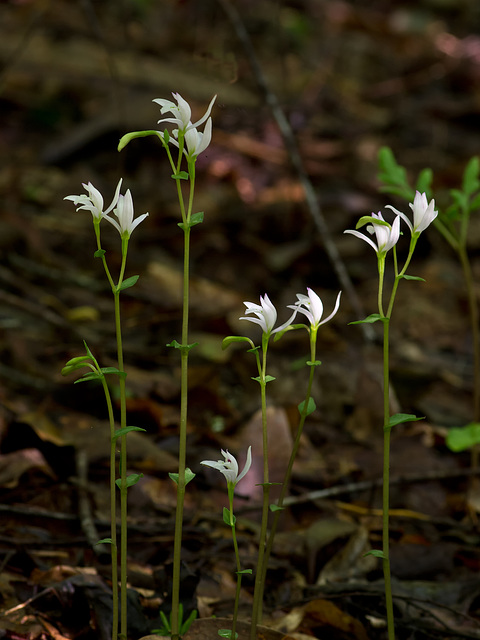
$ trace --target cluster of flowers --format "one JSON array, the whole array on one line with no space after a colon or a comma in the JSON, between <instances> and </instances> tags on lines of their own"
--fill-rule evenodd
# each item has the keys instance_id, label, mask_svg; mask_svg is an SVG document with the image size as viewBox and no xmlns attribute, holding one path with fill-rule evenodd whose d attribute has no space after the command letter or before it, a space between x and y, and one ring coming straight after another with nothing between
<instances>
[{"instance_id":1,"label":"cluster of flowers","mask_svg":"<svg viewBox=\"0 0 480 640\"><path fill-rule=\"evenodd\" d=\"M391 225L384 220L381 212L371 214L372 224L367 227L367 231L371 234L376 236L377 244L367 236L356 230L347 230L343 233L349 233L358 237L370 244L378 255L384 255L395 246L399 239L400 235L400 218L405 221L411 233L412 238L416 239L434 220L437 216L438 212L435 208L435 201L432 199L429 204L426 194L417 191L413 203L408 203L413 212L413 225L405 214L399 211L389 204L385 206L395 212L396 216L394 221Z\"/></svg>"},{"instance_id":2,"label":"cluster of flowers","mask_svg":"<svg viewBox=\"0 0 480 640\"><path fill-rule=\"evenodd\" d=\"M191 107L177 92L172 95L178 103L163 99L157 99L153 100L161 107L161 114L171 113L173 117L162 118L157 124L168 123L178 126L172 132L172 136L168 136L168 141L179 147L179 138L183 138L184 144L183 150L188 159L194 159L208 147L211 141L212 131L212 120L210 115L216 96L211 101L204 115L195 123L191 122ZM119 232L122 238L129 238L136 227L148 216L148 212L134 219L133 199L130 190L126 191L125 195L119 194L122 182L122 177L118 183L114 197L109 207L103 211L104 200L102 194L90 183L81 185L87 190L88 195L70 195L63 199L72 201L78 210L86 210L91 212L95 224L99 224L102 219L108 220ZM198 127L206 121L203 132L198 131ZM165 141L165 132L158 131L159 136ZM112 210L117 219L108 215Z\"/></svg>"}]
</instances>

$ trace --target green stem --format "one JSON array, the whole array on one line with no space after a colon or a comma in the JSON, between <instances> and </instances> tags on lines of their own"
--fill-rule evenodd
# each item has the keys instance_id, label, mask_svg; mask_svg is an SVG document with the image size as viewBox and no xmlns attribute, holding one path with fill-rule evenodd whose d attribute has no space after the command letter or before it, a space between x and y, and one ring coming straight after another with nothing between
<instances>
[{"instance_id":1,"label":"green stem","mask_svg":"<svg viewBox=\"0 0 480 640\"><path fill-rule=\"evenodd\" d=\"M102 383L106 399L110 426L110 499L111 537L112 607L112 639L117 640L118 634L119 611L118 584L118 555L116 525L116 453L115 424L113 410L110 393L104 376L102 376ZM118 369L123 372L123 358L119 298L118 288L123 278L126 261L126 251L128 244L128 239L122 239L122 267L119 282L116 288L111 276L104 253L101 257L103 266L115 300L115 322L117 342L118 364ZM122 590L121 603L121 633L126 637L127 632L126 615L126 504L125 507L125 515L121 507L122 528L121 533L121 586ZM123 420L122 426L126 425L124 406L125 406L125 383L124 376L119 376L120 393L124 399L122 412ZM94 228L98 250L102 251L100 232L100 220L94 220ZM126 459L125 435L122 439L122 454L124 451ZM126 460L121 467L126 468ZM123 527L125 521L125 533Z\"/></svg>"},{"instance_id":2,"label":"green stem","mask_svg":"<svg viewBox=\"0 0 480 640\"><path fill-rule=\"evenodd\" d=\"M265 546L266 541L269 510L269 489L268 441L266 406L266 359L269 336L265 332L262 336L262 361L261 372L259 378L261 389L262 426L263 444L263 492L262 515L258 554L254 591L254 598L252 608L251 633L251 640L256 640L257 624L261 621L262 613L263 585Z\"/></svg>"},{"instance_id":3,"label":"green stem","mask_svg":"<svg viewBox=\"0 0 480 640\"><path fill-rule=\"evenodd\" d=\"M241 571L242 571L238 546L236 535L235 520L233 513L233 506L234 484L229 482L228 488L230 517L230 524L232 531L232 536L236 561L237 572L236 570L237 578L234 607L233 615L231 640L236 640L236 627L238 615L242 576Z\"/></svg>"},{"instance_id":4,"label":"green stem","mask_svg":"<svg viewBox=\"0 0 480 640\"><path fill-rule=\"evenodd\" d=\"M171 629L171 636L173 640L178 640L179 634L178 614L180 598L180 583L181 551L185 489L187 419L188 399L188 357L189 287L190 239L190 233L191 229L188 225L193 201L194 181L194 172L190 176L190 190L189 203L187 213L185 209L180 181L176 179L178 196L184 227L183 301L181 352L181 390L179 440L179 459L177 489L177 501L175 523L173 563ZM181 152L179 158L178 172L181 160Z\"/></svg>"},{"instance_id":5,"label":"green stem","mask_svg":"<svg viewBox=\"0 0 480 640\"><path fill-rule=\"evenodd\" d=\"M387 428L390 418L389 383L389 327L390 317L385 317L383 323L383 353L384 403L384 437L383 460L383 490L382 513L382 543L383 558L382 562L385 585L385 593L387 620L388 636L389 640L395 640L395 634L391 580L391 576L389 554L389 487L390 465L390 435L391 429Z\"/></svg>"},{"instance_id":6,"label":"green stem","mask_svg":"<svg viewBox=\"0 0 480 640\"><path fill-rule=\"evenodd\" d=\"M317 329L310 329L310 359L311 363L308 384L303 407L300 416L299 423L291 454L283 481L280 495L277 502L277 510L275 510L266 549L263 569L261 598L263 602L263 591L265 586L269 560L271 554L278 525L283 509L283 505L290 483L294 461L295 461L298 451L305 421L308 414L308 408L313 382L315 370Z\"/></svg>"},{"instance_id":7,"label":"green stem","mask_svg":"<svg viewBox=\"0 0 480 640\"><path fill-rule=\"evenodd\" d=\"M115 422L111 398L107 382L103 374L101 380L106 400L110 427L110 501L111 537L111 554L112 596L113 600L112 607L113 616L112 623L112 639L116 640L118 635L118 608L119 604L118 597L118 579L116 527L116 455Z\"/></svg>"},{"instance_id":8,"label":"green stem","mask_svg":"<svg viewBox=\"0 0 480 640\"><path fill-rule=\"evenodd\" d=\"M467 290L469 305L469 311L472 334L473 346L474 368L474 403L473 422L480 422L480 346L479 323L479 313L472 271L466 247L462 245L458 250L458 254L460 259ZM473 468L478 465L478 446L472 447L472 458L471 463Z\"/></svg>"},{"instance_id":9,"label":"green stem","mask_svg":"<svg viewBox=\"0 0 480 640\"><path fill-rule=\"evenodd\" d=\"M120 513L121 525L120 548L120 635L125 640L127 636L127 455L126 434L120 437L121 442L120 461ZM128 246L128 238L124 237L122 241L122 264L118 283L114 291L115 319L118 366L119 371L124 372L124 367L120 305L120 288L125 270ZM120 429L126 428L126 383L125 376L119 376L120 406Z\"/></svg>"}]
</instances>

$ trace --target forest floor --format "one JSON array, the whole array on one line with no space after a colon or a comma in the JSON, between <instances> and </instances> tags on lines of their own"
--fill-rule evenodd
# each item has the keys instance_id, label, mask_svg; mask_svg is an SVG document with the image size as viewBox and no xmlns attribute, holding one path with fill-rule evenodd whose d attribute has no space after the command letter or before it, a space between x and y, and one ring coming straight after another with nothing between
<instances>
[{"instance_id":1,"label":"forest floor","mask_svg":"<svg viewBox=\"0 0 480 640\"><path fill-rule=\"evenodd\" d=\"M222 350L225 335L247 335L259 343L260 329L242 320L245 300L255 302L267 292L284 322L296 295L310 287L321 296L328 316L342 288L340 312L318 331L318 368L313 391L317 409L308 418L267 580L263 625L298 638L377 640L386 637L381 561L365 552L381 547L382 401L382 336L379 322L366 334L359 325L355 299L338 279L339 264L348 276L365 315L377 312L377 260L370 246L342 232L389 203L409 214L408 203L379 191L377 155L388 144L413 181L426 166L434 170L433 194L442 209L480 143L480 6L475 0L364 3L354 0L236 0L252 47L245 50L221 0L126 1L13 0L0 4L0 354L0 638L108 640L111 615L108 548L94 546L90 524L99 539L109 535L109 426L101 387L60 375L66 360L83 353L83 339L104 367L117 365L112 294L99 260L93 259L96 244L89 212L76 212L64 196L83 193L82 183L93 182L109 204L120 176L133 194L136 214L150 213L131 238L126 276L140 274L139 282L121 295L125 362L128 378L128 423L147 430L128 435L128 470L144 476L129 492L130 638L140 638L160 626L159 610L168 614L176 493L168 474L177 464L181 358L165 344L180 338L183 243L175 186L164 150L154 137L135 140L118 154L117 142L125 132L155 128L161 112L153 101L179 91L200 118L215 93L212 143L197 161L195 211L205 211L205 222L192 229L190 342L200 343L191 353L187 465L198 475L188 486L185 508L183 600L186 610L198 609L200 619L231 616L235 585L231 533L221 518L227 499L224 477L199 462L220 459L220 449L229 449L242 465L249 445L254 455L252 471L238 486L237 530L243 566L254 569L260 516L262 453L260 399L254 358L241 344ZM391 321L392 410L425 417L392 430L391 559L398 639L480 638L480 487L470 471L470 452L452 453L444 443L449 428L473 422L474 364L468 300L460 263L433 225L421 236L409 272L426 282L402 281ZM283 479L307 383L308 336L304 331L289 332L269 349L268 422L272 482ZM287 119L320 208L320 221L312 217L299 173L249 60L252 53ZM478 301L480 294L480 218L472 215L468 248ZM107 227L102 238L114 274L120 265L118 234ZM249 620L254 582L247 575L242 582L240 618ZM406 258L405 234L399 241L399 261ZM335 263L326 251L333 246L339 254Z\"/></svg>"}]
</instances>

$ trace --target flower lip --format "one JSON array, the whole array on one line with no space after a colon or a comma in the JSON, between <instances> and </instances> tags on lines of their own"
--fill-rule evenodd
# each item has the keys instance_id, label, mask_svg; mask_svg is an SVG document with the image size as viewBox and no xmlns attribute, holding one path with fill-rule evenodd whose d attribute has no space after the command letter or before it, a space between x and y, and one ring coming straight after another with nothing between
<instances>
[{"instance_id":1,"label":"flower lip","mask_svg":"<svg viewBox=\"0 0 480 640\"><path fill-rule=\"evenodd\" d=\"M94 221L99 221L109 213L116 205L118 201L123 178L120 178L116 188L113 200L107 209L103 212L103 206L104 202L103 197L99 190L95 188L91 182L81 184L87 190L88 195L83 194L77 196L73 195L64 197L64 200L71 200L77 208L77 212L81 210L87 210L91 212L94 219Z\"/></svg>"},{"instance_id":2,"label":"flower lip","mask_svg":"<svg viewBox=\"0 0 480 640\"><path fill-rule=\"evenodd\" d=\"M113 211L119 221L107 215L104 216L119 232L122 237L130 237L133 231L149 214L148 212L138 217L134 221L134 214L133 199L130 191L128 188L125 195L119 195L117 206Z\"/></svg>"},{"instance_id":3,"label":"flower lip","mask_svg":"<svg viewBox=\"0 0 480 640\"><path fill-rule=\"evenodd\" d=\"M438 210L435 210L435 201L433 198L429 204L426 193L416 192L413 203L408 203L413 212L413 225L407 216L390 205L385 206L393 211L404 220L409 228L411 233L418 235L428 227L435 219L438 215Z\"/></svg>"},{"instance_id":4,"label":"flower lip","mask_svg":"<svg viewBox=\"0 0 480 640\"><path fill-rule=\"evenodd\" d=\"M224 460L215 461L207 460L201 462L200 464L216 469L222 473L226 479L227 484L235 486L246 474L249 470L252 463L251 446L248 447L246 461L243 470L239 475L238 470L238 464L236 458L226 450L221 450Z\"/></svg>"},{"instance_id":5,"label":"flower lip","mask_svg":"<svg viewBox=\"0 0 480 640\"><path fill-rule=\"evenodd\" d=\"M294 309L294 313L292 315L285 323L274 329L274 326L277 319L277 312L275 307L269 298L267 294L260 296L260 305L249 302L243 302L247 308L245 314L253 314L257 316L256 318L242 317L239 319L249 321L257 324L261 326L263 333L270 335L281 331L290 325L293 321L298 311L297 307Z\"/></svg>"},{"instance_id":6,"label":"flower lip","mask_svg":"<svg viewBox=\"0 0 480 640\"><path fill-rule=\"evenodd\" d=\"M370 244L378 255L384 255L397 243L400 236L400 219L398 214L391 226L388 224L372 224L367 226L367 231L371 234L375 233L377 244L366 235L356 230L345 230L344 233L348 233L354 235ZM378 214L372 213L371 217L385 223L381 212L378 212Z\"/></svg>"},{"instance_id":7,"label":"flower lip","mask_svg":"<svg viewBox=\"0 0 480 640\"><path fill-rule=\"evenodd\" d=\"M297 294L297 302L293 305L288 305L288 307L304 314L310 322L312 329L316 329L330 320L337 312L340 304L341 290L337 296L333 312L327 317L322 320L323 310L323 304L320 298L312 289L307 287L307 291L308 295L301 294Z\"/></svg>"},{"instance_id":8,"label":"flower lip","mask_svg":"<svg viewBox=\"0 0 480 640\"><path fill-rule=\"evenodd\" d=\"M157 124L164 122L178 125L179 129L185 133L188 130L196 128L208 119L217 96L215 95L212 99L204 115L199 120L192 124L191 121L191 108L187 101L178 93L174 93L172 94L177 103L164 99L154 99L153 101L161 106L161 113L164 114L168 112L172 113L173 118L164 118L159 120ZM177 131L176 137L178 137L178 133Z\"/></svg>"}]
</instances>

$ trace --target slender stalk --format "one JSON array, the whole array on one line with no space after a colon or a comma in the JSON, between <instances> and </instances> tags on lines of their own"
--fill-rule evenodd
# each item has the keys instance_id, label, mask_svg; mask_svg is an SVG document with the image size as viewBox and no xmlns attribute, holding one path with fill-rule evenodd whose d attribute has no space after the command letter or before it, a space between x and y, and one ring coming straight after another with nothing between
<instances>
[{"instance_id":1,"label":"slender stalk","mask_svg":"<svg viewBox=\"0 0 480 640\"><path fill-rule=\"evenodd\" d=\"M388 636L389 640L395 640L395 635L393 605L389 551L389 496L390 488L389 484L390 470L390 437L391 429L387 426L389 422L390 418L389 381L389 326L390 318L385 318L383 322L383 359L384 399L384 437L383 460L383 486L382 509L382 545L383 557L382 561L385 586L385 593L387 620Z\"/></svg>"},{"instance_id":2,"label":"slender stalk","mask_svg":"<svg viewBox=\"0 0 480 640\"><path fill-rule=\"evenodd\" d=\"M465 245L458 249L458 253L461 263L467 290L469 305L469 311L473 343L474 367L474 405L473 422L480 422L480 346L479 323L479 312L471 266ZM472 466L476 466L479 459L475 459L475 465L472 460ZM476 458L478 457L478 452L476 452Z\"/></svg>"},{"instance_id":3,"label":"slender stalk","mask_svg":"<svg viewBox=\"0 0 480 640\"><path fill-rule=\"evenodd\" d=\"M237 621L242 578L240 557L236 535L235 520L233 513L233 503L234 489L235 485L233 483L229 483L228 490L230 517L230 524L232 531L232 536L236 561L236 569L237 579L235 597L233 617L232 625L231 640L236 640L236 627Z\"/></svg>"},{"instance_id":4,"label":"slender stalk","mask_svg":"<svg viewBox=\"0 0 480 640\"><path fill-rule=\"evenodd\" d=\"M172 635L172 640L178 640L179 635L178 612L179 602L180 580L181 549L183 522L183 515L185 487L187 418L188 398L188 327L189 305L189 265L190 243L190 227L185 227L184 232L184 263L183 296L182 338L181 359L181 389L179 443L179 460L177 490L177 502L175 523L173 569L172 598L172 613L171 617Z\"/></svg>"},{"instance_id":5,"label":"slender stalk","mask_svg":"<svg viewBox=\"0 0 480 640\"><path fill-rule=\"evenodd\" d=\"M178 615L180 600L180 585L181 551L186 480L186 450L187 428L188 394L188 357L189 353L188 340L189 306L190 236L191 228L189 224L192 210L195 182L195 164L193 160L189 165L190 188L188 206L186 211L180 181L176 180L179 203L183 222L184 240L182 332L180 349L181 355L181 389L179 439L179 452L177 490L177 500L175 522L172 589L171 634L172 640L178 640L180 634ZM178 173L181 165L183 144L183 136L179 140L180 145L178 163L176 167L171 163Z\"/></svg>"},{"instance_id":6,"label":"slender stalk","mask_svg":"<svg viewBox=\"0 0 480 640\"><path fill-rule=\"evenodd\" d=\"M117 531L116 520L116 452L115 423L110 393L105 378L101 377L106 400L109 418L110 430L110 498L111 540L112 606L112 639L117 640L118 634L119 612L118 565ZM123 372L123 353L121 349L121 336L120 311L117 307L117 300L118 294L107 264L104 253L102 253L101 258L105 272L115 298L115 322L117 338L117 350L118 354L119 370ZM100 220L94 220L94 228L98 251L102 251L100 232ZM123 277L126 261L126 254L122 260L122 266L121 277ZM124 376L119 376L120 389L122 381L125 386ZM126 638L126 618L124 625ZM122 612L124 609L126 614L126 607L122 606ZM118 349L120 343L120 351Z\"/></svg>"},{"instance_id":7,"label":"slender stalk","mask_svg":"<svg viewBox=\"0 0 480 640\"><path fill-rule=\"evenodd\" d=\"M268 538L263 567L262 588L261 598L263 602L263 592L265 585L269 559L272 551L274 540L278 526L279 520L283 510L283 505L290 483L294 461L297 455L305 421L308 414L308 408L313 382L315 370L316 348L317 329L310 329L310 361L311 361L308 385L303 407L301 413L298 427L282 486L280 495L276 504L277 508L274 513L272 524Z\"/></svg>"},{"instance_id":8,"label":"slender stalk","mask_svg":"<svg viewBox=\"0 0 480 640\"><path fill-rule=\"evenodd\" d=\"M111 541L111 554L112 594L112 639L116 640L118 635L118 608L119 604L118 597L118 577L117 554L116 515L116 456L115 423L111 398L107 383L103 375L101 380L106 400L110 427L110 497Z\"/></svg>"},{"instance_id":9,"label":"slender stalk","mask_svg":"<svg viewBox=\"0 0 480 640\"><path fill-rule=\"evenodd\" d=\"M127 474L127 455L126 434L120 437L121 442L120 459L120 517L121 521L120 544L120 635L123 640L127 639ZM118 283L114 291L115 324L117 345L117 352L118 368L120 372L124 372L124 363L121 324L120 299L120 290L125 270L128 246L128 238L122 238L122 263ZM126 428L126 383L125 376L119 375L120 404L120 429Z\"/></svg>"},{"instance_id":10,"label":"slender stalk","mask_svg":"<svg viewBox=\"0 0 480 640\"><path fill-rule=\"evenodd\" d=\"M262 517L259 544L252 610L251 631L251 640L255 640L257 625L261 620L262 609L265 545L266 541L269 510L269 492L270 488L269 481L268 448L267 416L266 413L266 359L269 336L264 333L262 336L262 363L259 379L261 390L262 425L263 443L263 492Z\"/></svg>"},{"instance_id":11,"label":"slender stalk","mask_svg":"<svg viewBox=\"0 0 480 640\"><path fill-rule=\"evenodd\" d=\"M418 237L412 236L410 244L409 253L400 274L398 270L398 264L395 246L393 249L395 277L386 315L383 312L383 305L382 301L383 295L384 267L386 254L380 254L378 258L379 282L379 310L383 323L383 395L384 415L383 478L382 501L382 561L384 578L388 636L389 640L395 640L395 631L389 550L389 533L390 463L390 451L391 429L389 425L390 417L390 385L389 362L389 330L390 320L399 283L406 271L411 260Z\"/></svg>"}]
</instances>

